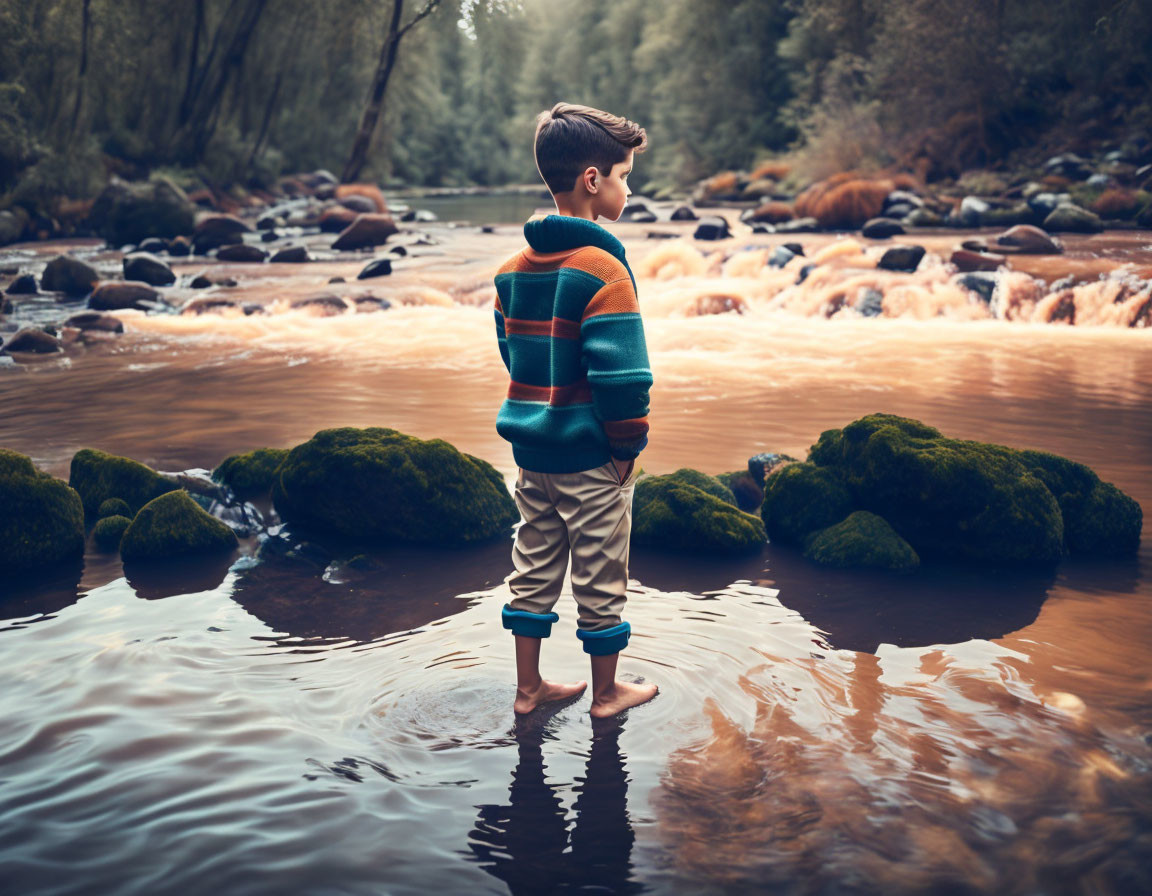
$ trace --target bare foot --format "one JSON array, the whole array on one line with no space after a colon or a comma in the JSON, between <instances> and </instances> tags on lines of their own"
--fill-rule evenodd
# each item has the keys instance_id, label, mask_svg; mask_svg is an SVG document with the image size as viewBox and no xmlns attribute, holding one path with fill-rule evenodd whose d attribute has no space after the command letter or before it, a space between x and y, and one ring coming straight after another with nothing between
<instances>
[{"instance_id":1,"label":"bare foot","mask_svg":"<svg viewBox=\"0 0 1152 896\"><path fill-rule=\"evenodd\" d=\"M651 683L635 683L617 680L612 691L599 698L594 699L590 711L592 716L598 718L606 718L616 715L625 710L651 700L658 692L658 685Z\"/></svg>"},{"instance_id":2,"label":"bare foot","mask_svg":"<svg viewBox=\"0 0 1152 896\"><path fill-rule=\"evenodd\" d=\"M575 696L583 692L587 686L587 682L582 680L569 684L556 683L542 680L539 687L531 691L525 691L518 688L514 705L514 711L518 714L528 714L541 704Z\"/></svg>"}]
</instances>

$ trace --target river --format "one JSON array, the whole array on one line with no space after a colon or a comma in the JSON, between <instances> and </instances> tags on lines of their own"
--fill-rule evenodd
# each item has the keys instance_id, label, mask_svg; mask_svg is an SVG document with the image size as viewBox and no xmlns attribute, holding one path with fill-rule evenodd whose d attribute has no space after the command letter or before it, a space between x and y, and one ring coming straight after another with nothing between
<instances>
[{"instance_id":1,"label":"river","mask_svg":"<svg viewBox=\"0 0 1152 896\"><path fill-rule=\"evenodd\" d=\"M628 615L635 633L621 671L659 682L660 696L617 722L591 724L585 699L516 725L511 644L499 621L511 540L455 552L382 548L365 567L341 544L313 544L291 554L257 557L254 537L226 559L137 572L89 546L82 569L6 585L0 633L0 878L14 894L655 892L660 893L1147 893L1152 887L1152 544L1146 535L1138 557L1120 562L1067 561L1049 575L938 567L905 577L821 570L777 545L740 561L633 550ZM821 432L876 410L919 418L951 435L1055 452L1086 463L1152 511L1152 334L1124 324L1109 273L1152 274L1149 233L1070 238L1065 256L1012 260L1020 277L1075 281L1077 324L1038 322L1046 291L1010 283L1017 316L1005 320L951 290L935 261L898 283L862 265L881 245L829 235L789 236L826 264L795 285L801 259L774 273L763 262L783 237L743 237L724 247L645 238L645 226L616 224L637 274L654 376L647 472L740 470L757 451L803 455ZM495 348L490 305L494 267L522 244L516 225L486 233L436 224L386 280L354 281L366 258L320 254L312 265L227 265L184 260L176 271L235 276L240 285L206 292L259 303L273 313L184 316L122 312L123 335L69 345L64 354L0 365L0 443L64 479L75 450L92 446L169 471L213 467L227 455L265 445L289 447L330 426L389 426L424 438L441 437L515 475L511 452L492 427L507 379ZM544 651L545 675L587 677L570 601L560 602L561 619ZM320 293L388 298L391 310L326 316L288 308L288 299ZM872 287L904 296L893 315L862 319L828 299ZM21 264L41 263L61 248L40 245L4 250ZM63 313L54 298L19 308L29 322ZM80 242L75 249L110 271L120 256ZM921 242L939 253L967 234L933 234ZM723 301L744 311L701 315ZM174 286L177 299L206 294Z\"/></svg>"}]
</instances>

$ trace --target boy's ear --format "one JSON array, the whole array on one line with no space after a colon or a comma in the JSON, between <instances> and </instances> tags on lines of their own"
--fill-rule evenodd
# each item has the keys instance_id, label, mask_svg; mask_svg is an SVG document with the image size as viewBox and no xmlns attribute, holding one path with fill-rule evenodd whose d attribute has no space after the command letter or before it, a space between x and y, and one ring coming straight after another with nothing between
<instances>
[{"instance_id":1,"label":"boy's ear","mask_svg":"<svg viewBox=\"0 0 1152 896\"><path fill-rule=\"evenodd\" d=\"M584 187L588 192L595 193L599 187L600 175L598 169L594 166L589 166L584 171L581 177Z\"/></svg>"}]
</instances>

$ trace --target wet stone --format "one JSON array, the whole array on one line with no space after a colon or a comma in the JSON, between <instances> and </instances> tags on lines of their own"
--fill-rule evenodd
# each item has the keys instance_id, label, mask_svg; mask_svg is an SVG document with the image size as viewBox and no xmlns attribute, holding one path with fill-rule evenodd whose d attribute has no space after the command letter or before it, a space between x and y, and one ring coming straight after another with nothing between
<instances>
[{"instance_id":1,"label":"wet stone","mask_svg":"<svg viewBox=\"0 0 1152 896\"><path fill-rule=\"evenodd\" d=\"M380 276L390 275L392 272L392 261L387 258L380 258L372 261L361 270L357 276L358 280L368 279Z\"/></svg>"},{"instance_id":2,"label":"wet stone","mask_svg":"<svg viewBox=\"0 0 1152 896\"><path fill-rule=\"evenodd\" d=\"M10 295L27 295L36 294L38 291L36 279L33 274L24 274L17 277L9 286L6 291Z\"/></svg>"},{"instance_id":3,"label":"wet stone","mask_svg":"<svg viewBox=\"0 0 1152 896\"><path fill-rule=\"evenodd\" d=\"M914 245L912 246L898 246L887 250L877 264L877 268L905 272L915 272L925 254L925 249L921 246Z\"/></svg>"}]
</instances>

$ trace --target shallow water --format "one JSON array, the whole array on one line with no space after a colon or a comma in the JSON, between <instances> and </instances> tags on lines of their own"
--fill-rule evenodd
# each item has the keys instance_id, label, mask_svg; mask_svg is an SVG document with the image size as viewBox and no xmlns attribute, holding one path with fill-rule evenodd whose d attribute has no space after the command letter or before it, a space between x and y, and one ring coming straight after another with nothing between
<instances>
[{"instance_id":1,"label":"shallow water","mask_svg":"<svg viewBox=\"0 0 1152 896\"><path fill-rule=\"evenodd\" d=\"M235 556L152 569L128 567L90 548L83 566L50 583L5 583L0 682L0 880L21 893L551 892L1144 893L1152 889L1152 549L1146 536L1139 557L1120 563L1066 562L1049 575L948 568L901 577L819 570L775 545L745 560L675 557L634 549L628 614L636 633L621 669L660 682L661 695L620 722L592 726L585 699L518 726L511 715L513 670L507 634L499 627L510 541L457 552L375 550L368 568L345 562L361 547L317 542L289 556L246 539ZM648 470L734 470L762 449L803 454L822 430L877 410L917 417L952 435L1054 451L1086 463L1152 510L1152 354L1146 329L979 320L808 316L778 308L735 273L640 271L656 247L640 238L627 242L637 268L655 377ZM302 312L194 317L122 315L128 332L114 340L71 345L66 356L0 367L0 441L59 477L82 446L126 454L164 470L215 466L225 455L261 445L293 445L325 426L389 425L422 437L440 436L514 474L510 452L491 427L504 386L484 294L494 259L517 239L511 230L454 242L444 254L411 259L383 287L397 303L389 312L319 318ZM283 274L265 267L236 291L263 304L321 289L334 273L354 276L361 262L332 260ZM587 676L567 596L544 662L555 676ZM720 284L748 300L747 313L690 317L683 309ZM1121 249L1120 263L1139 263L1136 241Z\"/></svg>"}]
</instances>

